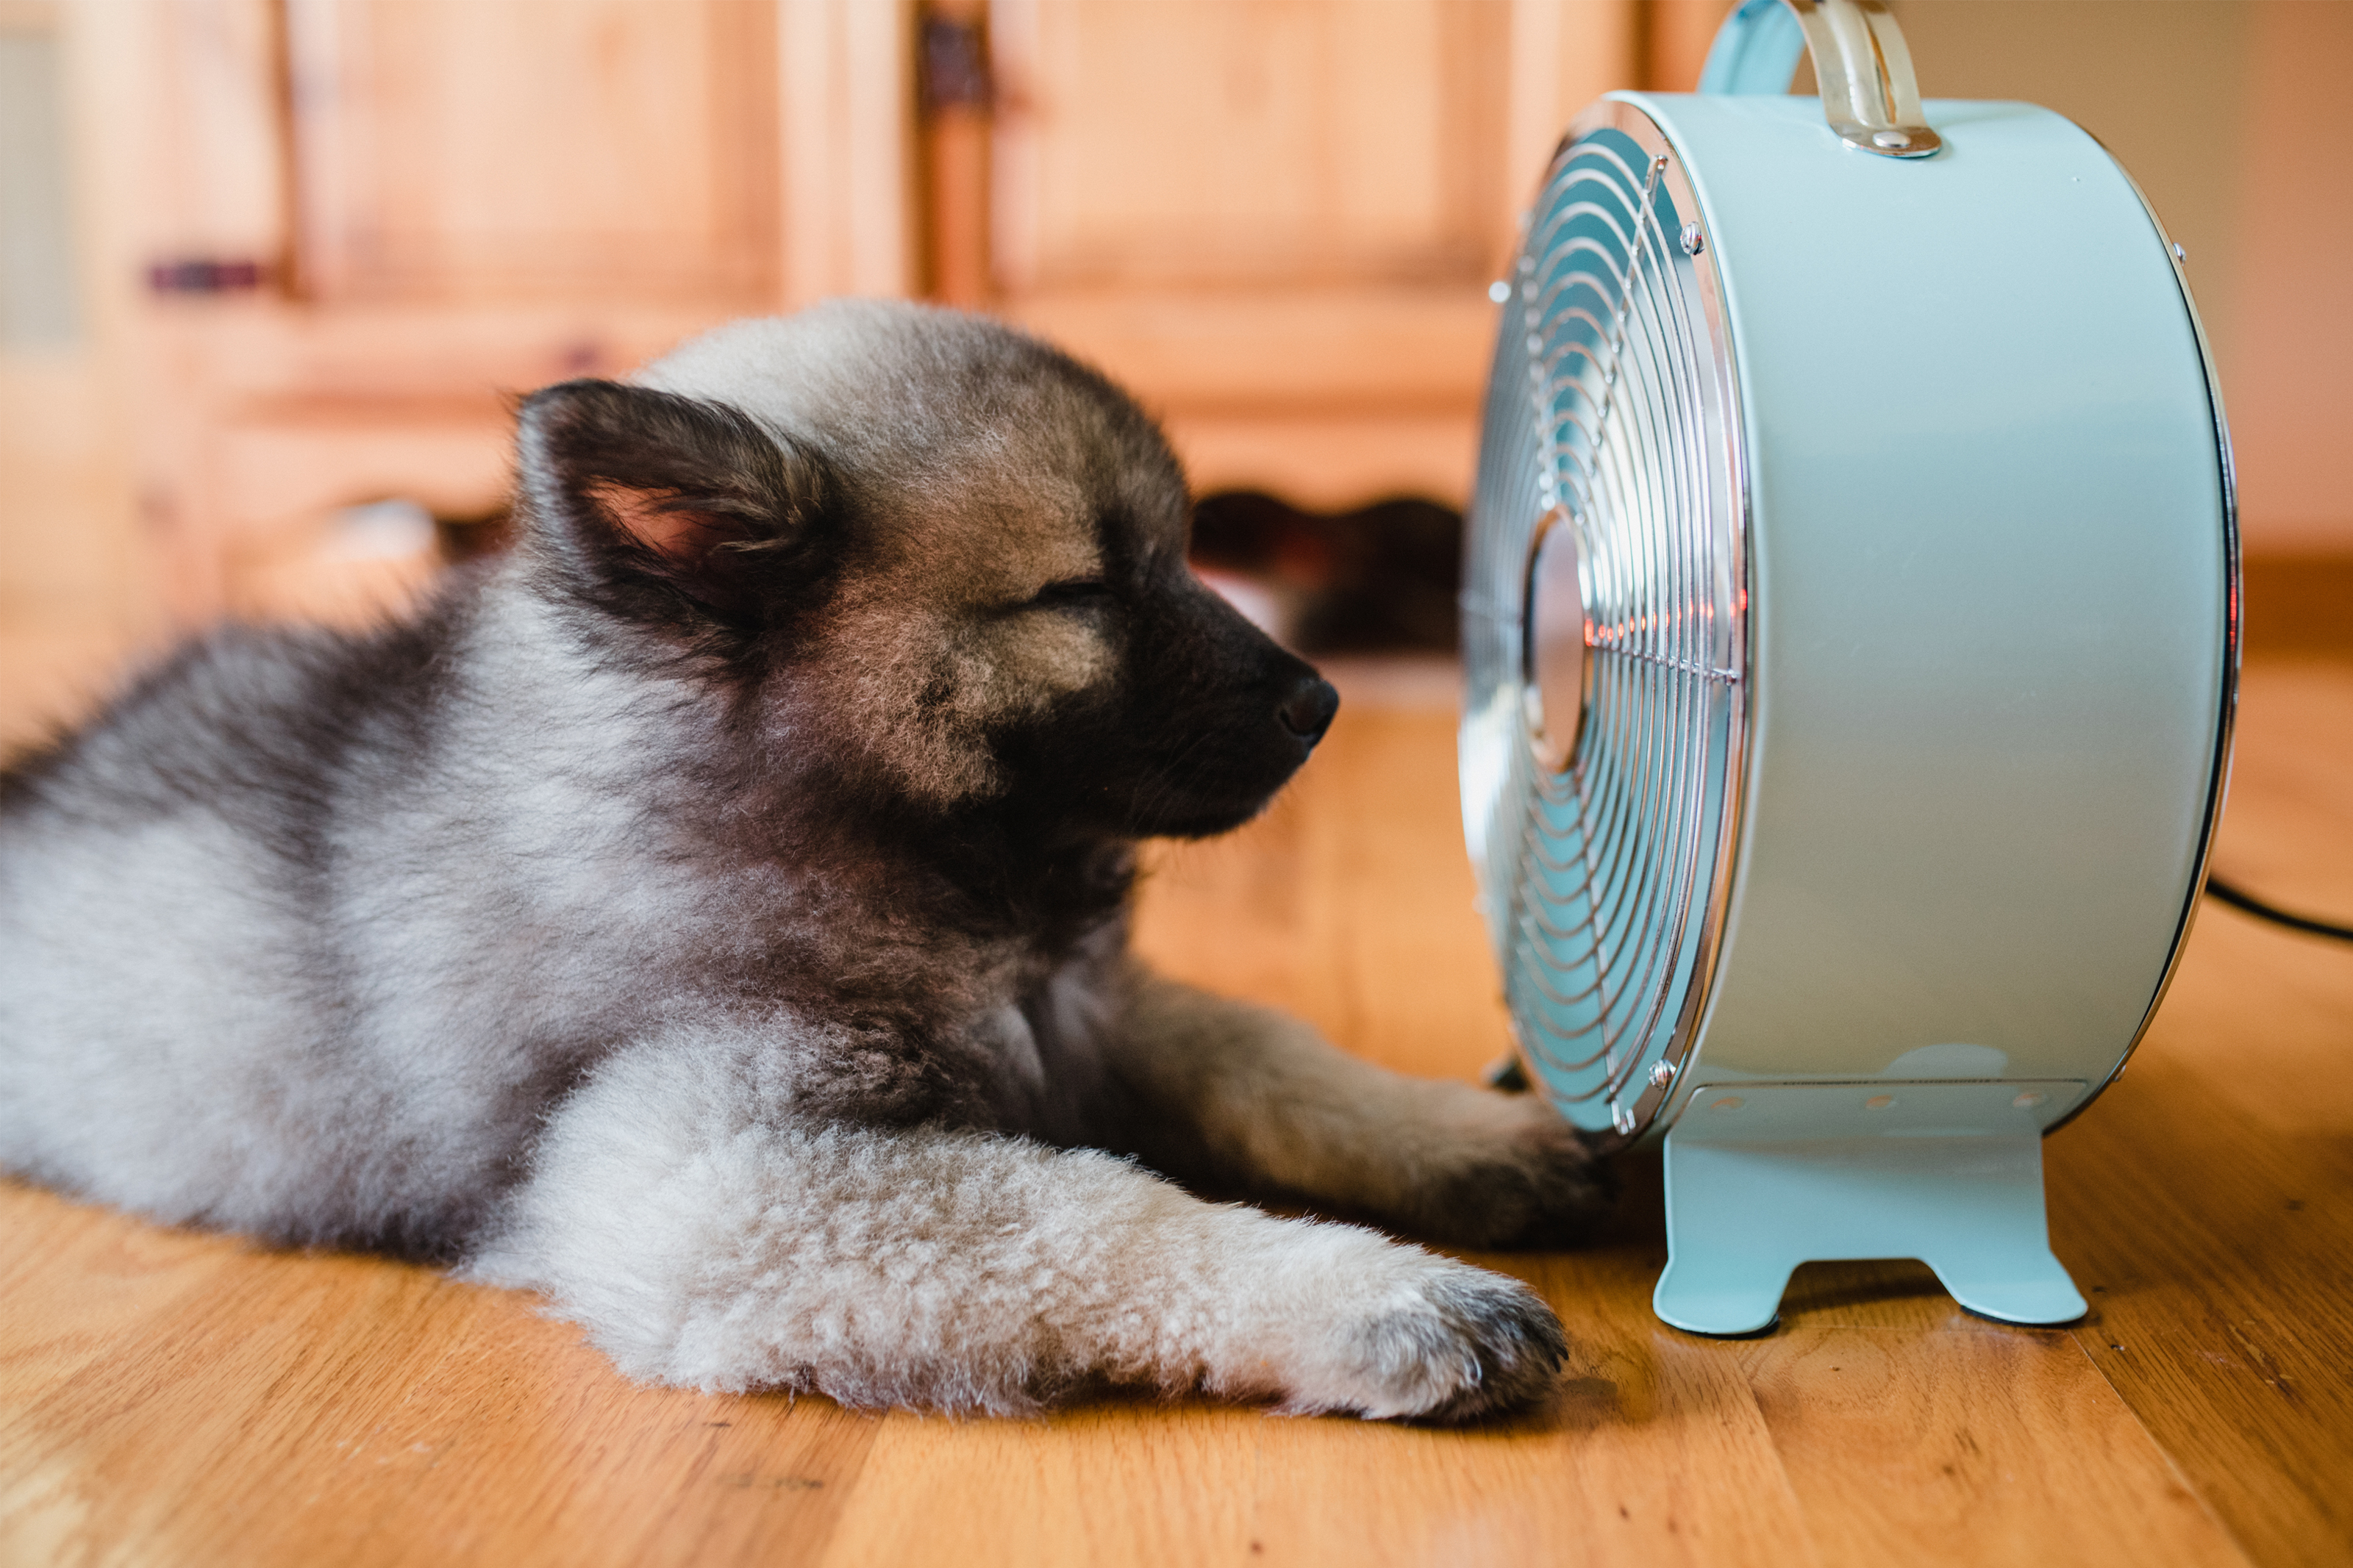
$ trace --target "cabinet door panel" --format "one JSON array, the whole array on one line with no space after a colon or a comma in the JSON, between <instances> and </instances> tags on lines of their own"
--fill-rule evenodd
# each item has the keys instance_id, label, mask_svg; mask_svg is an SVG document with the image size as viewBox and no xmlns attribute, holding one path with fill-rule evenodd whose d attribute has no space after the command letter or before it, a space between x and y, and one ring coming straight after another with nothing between
<instances>
[{"instance_id":1,"label":"cabinet door panel","mask_svg":"<svg viewBox=\"0 0 2353 1568\"><path fill-rule=\"evenodd\" d=\"M1474 0L1018 0L994 7L998 59L1010 89L1000 117L997 271L1009 289L1127 285L1294 285L1325 280L1422 282L1479 274L1493 247L1506 115L1500 86L1510 17L1504 7Z\"/></svg>"},{"instance_id":2,"label":"cabinet door panel","mask_svg":"<svg viewBox=\"0 0 2353 1568\"><path fill-rule=\"evenodd\" d=\"M305 291L321 300L462 303L528 299L757 305L773 292L777 252L775 6L761 0L289 0L291 118L301 213L299 268Z\"/></svg>"},{"instance_id":3,"label":"cabinet door panel","mask_svg":"<svg viewBox=\"0 0 2353 1568\"><path fill-rule=\"evenodd\" d=\"M1101 364L1155 407L1200 487L1258 486L1316 505L1356 504L1400 489L1461 500L1467 493L1494 316L1487 287L1512 247L1517 211L1569 115L1600 91L1629 79L1633 59L1632 0L989 0L986 17L998 80L990 209L997 308Z\"/></svg>"}]
</instances>

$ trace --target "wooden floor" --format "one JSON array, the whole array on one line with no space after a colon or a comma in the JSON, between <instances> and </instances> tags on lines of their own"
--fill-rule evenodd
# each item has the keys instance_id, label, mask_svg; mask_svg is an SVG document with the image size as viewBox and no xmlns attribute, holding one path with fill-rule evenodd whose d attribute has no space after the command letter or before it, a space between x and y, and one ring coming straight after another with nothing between
<instances>
[{"instance_id":1,"label":"wooden floor","mask_svg":"<svg viewBox=\"0 0 2353 1568\"><path fill-rule=\"evenodd\" d=\"M1655 1165L1635 1168L1614 1234L1578 1254L1482 1258L1542 1288L1577 1341L1573 1367L1547 1407L1514 1424L1450 1432L1141 1400L1087 1405L1034 1423L849 1415L818 1399L709 1396L633 1387L528 1300L365 1258L273 1254L233 1239L170 1231L0 1184L0 1563L14 1564L1242 1563L2343 1564L2353 1561L2353 948L2276 931L2210 903L2162 1017L2120 1086L2048 1144L2052 1241L2095 1306L2080 1328L2027 1331L1963 1315L1915 1264L1820 1266L1800 1272L1778 1331L1747 1342L1709 1342L1663 1328L1646 1305L1663 1256ZM1502 1048L1503 1030L1457 834L1449 714L1412 679L1368 681L1292 795L1234 840L1166 856L1145 898L1144 944L1182 974L1302 1010L1354 1049L1406 1069L1470 1076ZM2275 660L2249 668L2222 868L2284 903L2353 914L2353 665Z\"/></svg>"}]
</instances>

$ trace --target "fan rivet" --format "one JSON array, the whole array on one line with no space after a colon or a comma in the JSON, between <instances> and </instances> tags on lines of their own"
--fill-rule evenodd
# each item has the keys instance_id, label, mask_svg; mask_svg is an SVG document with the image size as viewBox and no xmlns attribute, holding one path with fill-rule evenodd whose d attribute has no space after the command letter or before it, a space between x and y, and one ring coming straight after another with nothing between
<instances>
[{"instance_id":1,"label":"fan rivet","mask_svg":"<svg viewBox=\"0 0 2353 1568\"><path fill-rule=\"evenodd\" d=\"M1632 1132L1636 1124L1636 1119L1631 1110L1622 1105L1619 1105L1612 1108L1612 1125L1620 1135Z\"/></svg>"},{"instance_id":2,"label":"fan rivet","mask_svg":"<svg viewBox=\"0 0 2353 1568\"><path fill-rule=\"evenodd\" d=\"M2179 262L2186 262L2187 258L2186 247L2179 242L2174 242L2171 246L2171 252L2175 259Z\"/></svg>"},{"instance_id":3,"label":"fan rivet","mask_svg":"<svg viewBox=\"0 0 2353 1568\"><path fill-rule=\"evenodd\" d=\"M1873 145L1883 148L1894 149L1911 146L1912 138L1901 131L1884 130L1873 133L1872 140Z\"/></svg>"},{"instance_id":4,"label":"fan rivet","mask_svg":"<svg viewBox=\"0 0 2353 1568\"><path fill-rule=\"evenodd\" d=\"M1696 257L1704 247L1703 233L1696 222L1684 225L1680 233L1681 248L1686 256Z\"/></svg>"},{"instance_id":5,"label":"fan rivet","mask_svg":"<svg viewBox=\"0 0 2353 1568\"><path fill-rule=\"evenodd\" d=\"M1743 1098L1736 1095L1727 1095L1714 1101L1709 1109L1720 1111L1736 1110L1746 1103Z\"/></svg>"},{"instance_id":6,"label":"fan rivet","mask_svg":"<svg viewBox=\"0 0 2353 1568\"><path fill-rule=\"evenodd\" d=\"M1894 1097L1888 1095L1879 1095L1868 1098L1864 1103L1867 1110L1884 1110L1894 1104Z\"/></svg>"},{"instance_id":7,"label":"fan rivet","mask_svg":"<svg viewBox=\"0 0 2353 1568\"><path fill-rule=\"evenodd\" d=\"M1511 285L1506 281L1500 279L1491 283L1488 292L1489 297L1493 302L1499 304L1507 302L1511 295Z\"/></svg>"},{"instance_id":8,"label":"fan rivet","mask_svg":"<svg viewBox=\"0 0 2353 1568\"><path fill-rule=\"evenodd\" d=\"M1648 1080L1652 1087L1664 1088L1674 1079L1676 1069L1672 1064L1661 1060L1652 1066L1648 1074Z\"/></svg>"},{"instance_id":9,"label":"fan rivet","mask_svg":"<svg viewBox=\"0 0 2353 1568\"><path fill-rule=\"evenodd\" d=\"M2043 1093L2032 1091L2020 1093L2013 1100L2011 1105L2020 1109L2031 1109L2043 1103L2048 1097Z\"/></svg>"}]
</instances>

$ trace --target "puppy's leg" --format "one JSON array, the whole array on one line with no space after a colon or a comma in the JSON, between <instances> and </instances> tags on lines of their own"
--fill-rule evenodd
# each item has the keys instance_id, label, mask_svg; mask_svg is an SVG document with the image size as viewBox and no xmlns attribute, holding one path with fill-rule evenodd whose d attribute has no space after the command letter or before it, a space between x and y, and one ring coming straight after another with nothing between
<instances>
[{"instance_id":1,"label":"puppy's leg","mask_svg":"<svg viewBox=\"0 0 2353 1568\"><path fill-rule=\"evenodd\" d=\"M470 1267L475 1279L543 1289L632 1377L712 1389L779 1387L820 1392L849 1404L1018 1412L1090 1377L1282 1401L1286 1409L1458 1418L1526 1403L1548 1387L1566 1347L1556 1318L1520 1283L1344 1226L1280 1219L1246 1207L1208 1205L1127 1163L1093 1151L1059 1151L1022 1139L949 1131L777 1124L745 1113L760 1094L737 1073L671 1051L611 1061L550 1123L532 1178L514 1198L504 1232Z\"/></svg>"},{"instance_id":2,"label":"puppy's leg","mask_svg":"<svg viewBox=\"0 0 2353 1568\"><path fill-rule=\"evenodd\" d=\"M1138 972L1125 1013L1110 1043L1114 1072L1141 1104L1136 1140L1140 1153L1164 1170L1339 1205L1431 1239L1479 1247L1556 1243L1576 1239L1606 1204L1610 1184L1579 1134L1536 1095L1508 1095L1452 1082L1406 1078L1349 1056L1326 1043L1308 1025L1276 1011L1219 997Z\"/></svg>"}]
</instances>

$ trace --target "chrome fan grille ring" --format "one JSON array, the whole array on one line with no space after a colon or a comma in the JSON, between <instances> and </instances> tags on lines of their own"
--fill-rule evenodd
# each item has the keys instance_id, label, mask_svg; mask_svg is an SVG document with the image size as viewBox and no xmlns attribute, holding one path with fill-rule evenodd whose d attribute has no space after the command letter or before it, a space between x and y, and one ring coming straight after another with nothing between
<instances>
[{"instance_id":1,"label":"chrome fan grille ring","mask_svg":"<svg viewBox=\"0 0 2353 1568\"><path fill-rule=\"evenodd\" d=\"M1635 106L1606 101L1579 123L1556 156L1530 215L1504 314L1490 390L1465 574L1466 704L1461 752L1466 827L1521 1051L1531 1076L1573 1122L1594 1132L1638 1137L1666 1102L1703 1015L1731 879L1746 736L1748 574L1736 393L1709 236L1677 157L1655 125Z\"/></svg>"}]
</instances>

